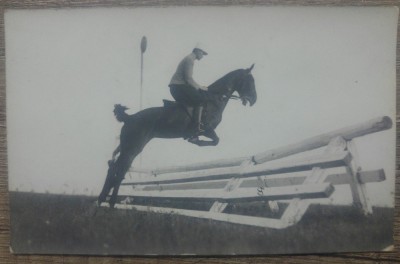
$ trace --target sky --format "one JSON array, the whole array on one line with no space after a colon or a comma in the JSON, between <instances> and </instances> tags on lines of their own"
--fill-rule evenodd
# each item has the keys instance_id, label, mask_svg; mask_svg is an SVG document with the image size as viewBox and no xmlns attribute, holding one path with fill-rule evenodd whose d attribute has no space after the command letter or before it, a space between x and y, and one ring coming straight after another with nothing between
<instances>
[{"instance_id":1,"label":"sky","mask_svg":"<svg viewBox=\"0 0 400 264\"><path fill-rule=\"evenodd\" d=\"M5 14L8 156L10 190L97 195L103 185L111 153L118 144L118 137L121 126L115 119L112 112L114 104L119 103L130 107L129 113L140 111L140 41L143 35L147 37L148 45L144 55L143 88L143 107L162 106L162 99L171 99L168 84L180 60L201 41L209 55L195 63L194 78L200 85L208 85L232 70L246 68L255 63L253 71L258 97L257 103L252 107L243 107L239 101L231 101L224 112L223 120L216 131L221 140L217 147L200 148L181 139L153 139L133 165L150 168L245 156L294 143L313 136L382 116L389 116L395 122L395 53L398 9L389 7L325 7L170 7L166 8L104 8L37 10L7 10ZM374 202L379 205L393 205L395 169L395 128L356 140L363 170L384 168L387 178L386 182L369 184L368 189Z\"/></svg>"}]
</instances>

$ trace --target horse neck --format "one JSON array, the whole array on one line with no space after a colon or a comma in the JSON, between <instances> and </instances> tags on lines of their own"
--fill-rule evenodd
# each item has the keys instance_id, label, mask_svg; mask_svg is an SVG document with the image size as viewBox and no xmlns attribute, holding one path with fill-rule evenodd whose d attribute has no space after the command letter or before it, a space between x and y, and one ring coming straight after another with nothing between
<instances>
[{"instance_id":1,"label":"horse neck","mask_svg":"<svg viewBox=\"0 0 400 264\"><path fill-rule=\"evenodd\" d=\"M235 87L235 80L237 76L235 73L237 70L226 75L215 82L209 86L209 92L210 92L219 96L223 96L226 98L222 101L219 101L218 104L221 110L223 111L229 101L229 99L236 90Z\"/></svg>"}]
</instances>

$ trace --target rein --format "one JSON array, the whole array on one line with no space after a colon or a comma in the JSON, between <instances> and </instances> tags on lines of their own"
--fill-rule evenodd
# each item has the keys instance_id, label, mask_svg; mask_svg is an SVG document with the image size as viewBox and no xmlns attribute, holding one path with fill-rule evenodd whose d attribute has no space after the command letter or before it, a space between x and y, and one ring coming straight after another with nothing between
<instances>
[{"instance_id":1,"label":"rein","mask_svg":"<svg viewBox=\"0 0 400 264\"><path fill-rule=\"evenodd\" d=\"M241 99L241 97L236 95L232 95L228 98L231 99L237 100Z\"/></svg>"},{"instance_id":2,"label":"rein","mask_svg":"<svg viewBox=\"0 0 400 264\"><path fill-rule=\"evenodd\" d=\"M233 94L229 96L224 94L223 96L222 94L222 100L223 98L225 101L226 97L229 101L231 99L238 100L242 99L240 96L234 95Z\"/></svg>"}]
</instances>

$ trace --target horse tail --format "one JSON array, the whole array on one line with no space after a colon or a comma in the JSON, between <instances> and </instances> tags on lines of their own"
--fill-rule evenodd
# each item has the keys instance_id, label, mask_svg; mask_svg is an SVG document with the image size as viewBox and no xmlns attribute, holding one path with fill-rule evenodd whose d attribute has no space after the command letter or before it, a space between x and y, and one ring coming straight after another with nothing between
<instances>
[{"instance_id":1,"label":"horse tail","mask_svg":"<svg viewBox=\"0 0 400 264\"><path fill-rule=\"evenodd\" d=\"M124 112L128 109L126 106L119 105L121 104L117 104L115 105L114 106L114 111L113 111L116 118L119 122L125 122L129 116L129 115Z\"/></svg>"}]
</instances>

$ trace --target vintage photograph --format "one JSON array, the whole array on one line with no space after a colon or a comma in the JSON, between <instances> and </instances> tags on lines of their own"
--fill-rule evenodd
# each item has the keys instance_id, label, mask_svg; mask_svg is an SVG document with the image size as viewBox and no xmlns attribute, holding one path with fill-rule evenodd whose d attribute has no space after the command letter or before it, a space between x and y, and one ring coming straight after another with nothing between
<instances>
[{"instance_id":1,"label":"vintage photograph","mask_svg":"<svg viewBox=\"0 0 400 264\"><path fill-rule=\"evenodd\" d=\"M5 10L7 140L11 229L11 252L15 254L147 255L247 255L393 251L396 122L396 55L398 7L191 7L174 7Z\"/></svg>"}]
</instances>

